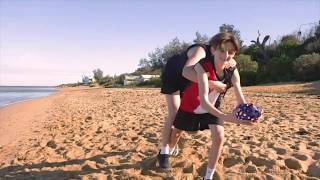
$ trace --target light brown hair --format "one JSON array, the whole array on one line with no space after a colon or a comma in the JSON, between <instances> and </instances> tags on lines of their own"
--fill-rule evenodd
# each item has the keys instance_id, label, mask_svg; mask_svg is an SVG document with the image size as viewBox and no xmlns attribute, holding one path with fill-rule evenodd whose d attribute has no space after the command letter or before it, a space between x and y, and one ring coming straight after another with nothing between
<instances>
[{"instance_id":1,"label":"light brown hair","mask_svg":"<svg viewBox=\"0 0 320 180\"><path fill-rule=\"evenodd\" d=\"M223 33L219 33L212 37L210 41L209 40L209 45L215 49L224 50L225 50L224 45L225 43L230 42L232 43L236 51L239 51L240 47L240 43L238 39L232 34L227 32L221 32Z\"/></svg>"}]
</instances>

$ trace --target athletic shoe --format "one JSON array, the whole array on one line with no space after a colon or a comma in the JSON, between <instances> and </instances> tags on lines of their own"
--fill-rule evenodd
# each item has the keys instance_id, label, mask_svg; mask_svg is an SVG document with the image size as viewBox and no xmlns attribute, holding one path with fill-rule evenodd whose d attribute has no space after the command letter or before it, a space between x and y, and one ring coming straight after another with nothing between
<instances>
[{"instance_id":1,"label":"athletic shoe","mask_svg":"<svg viewBox=\"0 0 320 180\"><path fill-rule=\"evenodd\" d=\"M170 167L169 160L169 155L167 154L160 154L160 150L159 153L157 157L158 159L159 165L161 168L165 168L165 169Z\"/></svg>"},{"instance_id":2,"label":"athletic shoe","mask_svg":"<svg viewBox=\"0 0 320 180\"><path fill-rule=\"evenodd\" d=\"M178 145L176 145L176 146L172 148L174 149L170 151L169 155L176 156L178 156L180 149Z\"/></svg>"}]
</instances>

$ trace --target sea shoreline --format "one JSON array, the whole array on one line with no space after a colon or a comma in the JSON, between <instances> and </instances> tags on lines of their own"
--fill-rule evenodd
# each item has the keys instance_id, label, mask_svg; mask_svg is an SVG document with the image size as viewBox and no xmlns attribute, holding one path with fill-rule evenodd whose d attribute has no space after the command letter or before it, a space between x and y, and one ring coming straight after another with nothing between
<instances>
[{"instance_id":1,"label":"sea shoreline","mask_svg":"<svg viewBox=\"0 0 320 180\"><path fill-rule=\"evenodd\" d=\"M0 109L7 106L21 102L23 102L35 99L52 95L58 92L60 88L52 86L0 86L0 91L2 100L0 102ZM30 95L26 95L26 93L30 93L28 94ZM31 95L29 94L34 93ZM43 89L46 88L48 89Z\"/></svg>"}]
</instances>

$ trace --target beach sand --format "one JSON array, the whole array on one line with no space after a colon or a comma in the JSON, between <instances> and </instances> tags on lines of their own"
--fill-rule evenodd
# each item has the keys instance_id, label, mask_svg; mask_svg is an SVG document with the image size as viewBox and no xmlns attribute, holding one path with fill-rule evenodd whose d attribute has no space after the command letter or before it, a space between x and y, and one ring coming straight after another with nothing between
<instances>
[{"instance_id":1,"label":"beach sand","mask_svg":"<svg viewBox=\"0 0 320 180\"><path fill-rule=\"evenodd\" d=\"M166 107L165 100L159 89L80 87L74 88L64 88L58 93L48 97L15 104L0 109L0 179L172 179L202 179L206 169L208 150L211 143L210 131L200 131L196 133L184 133L179 143L181 150L179 155L170 159L172 168L165 170L159 168L156 160L163 123L166 115ZM247 101L262 106L265 112L262 121L254 126L249 126L225 123L225 140L222 154L214 178L221 179L320 179L320 82L313 83L244 87L244 93ZM234 106L234 97L231 90L226 96L222 105L224 112L230 112Z\"/></svg>"}]
</instances>

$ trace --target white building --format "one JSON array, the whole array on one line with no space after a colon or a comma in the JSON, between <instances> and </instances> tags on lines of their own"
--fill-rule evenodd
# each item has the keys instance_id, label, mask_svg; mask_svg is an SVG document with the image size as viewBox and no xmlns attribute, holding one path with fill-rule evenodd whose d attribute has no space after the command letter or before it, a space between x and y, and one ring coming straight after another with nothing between
<instances>
[{"instance_id":1,"label":"white building","mask_svg":"<svg viewBox=\"0 0 320 180\"><path fill-rule=\"evenodd\" d=\"M133 84L139 82L139 80L140 76L133 76L125 75L125 78L123 84L124 85L126 86L127 85Z\"/></svg>"},{"instance_id":2,"label":"white building","mask_svg":"<svg viewBox=\"0 0 320 180\"><path fill-rule=\"evenodd\" d=\"M141 82L149 81L150 80L156 78L160 78L160 75L140 75L139 80Z\"/></svg>"},{"instance_id":3,"label":"white building","mask_svg":"<svg viewBox=\"0 0 320 180\"><path fill-rule=\"evenodd\" d=\"M83 81L84 85L90 85L88 84L92 83L92 78L91 78L87 76L83 76L82 79L82 83Z\"/></svg>"},{"instance_id":4,"label":"white building","mask_svg":"<svg viewBox=\"0 0 320 180\"><path fill-rule=\"evenodd\" d=\"M127 86L125 85L136 84L142 82L148 81L155 78L160 78L160 75L147 75L133 76L125 75L125 78L123 84L123 85Z\"/></svg>"}]
</instances>

